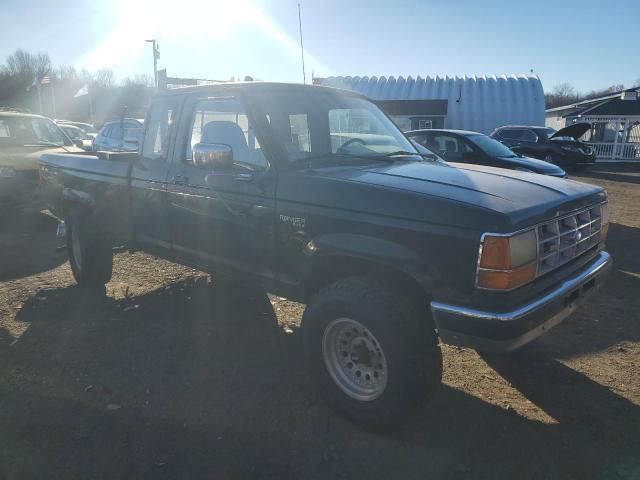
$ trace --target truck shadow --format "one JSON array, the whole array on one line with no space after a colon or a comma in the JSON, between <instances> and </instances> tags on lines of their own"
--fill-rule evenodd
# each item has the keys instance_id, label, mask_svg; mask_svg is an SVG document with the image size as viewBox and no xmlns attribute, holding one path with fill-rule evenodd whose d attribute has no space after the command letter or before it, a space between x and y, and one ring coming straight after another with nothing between
<instances>
[{"instance_id":1,"label":"truck shadow","mask_svg":"<svg viewBox=\"0 0 640 480\"><path fill-rule=\"evenodd\" d=\"M0 281L4 281L28 276L50 270L64 263L67 259L66 253L56 253L55 248L60 242L55 238L57 220L53 217L35 212L3 212L1 221L3 226L0 232Z\"/></svg>"},{"instance_id":2,"label":"truck shadow","mask_svg":"<svg viewBox=\"0 0 640 480\"><path fill-rule=\"evenodd\" d=\"M595 352L618 346L622 347L625 342L640 342L640 296L636 293L640 291L640 256L637 251L637 245L640 245L640 228L611 223L607 243L607 250L613 255L614 269L605 286L598 292L579 307L577 311L551 332L530 345L527 350L539 350L560 358L566 358L580 354Z\"/></svg>"},{"instance_id":3,"label":"truck shadow","mask_svg":"<svg viewBox=\"0 0 640 480\"><path fill-rule=\"evenodd\" d=\"M578 172L576 176L581 177L605 180L616 182L622 182L636 184L640 184L640 166L636 164L612 164L602 164L591 167L584 171Z\"/></svg>"},{"instance_id":4,"label":"truck shadow","mask_svg":"<svg viewBox=\"0 0 640 480\"><path fill-rule=\"evenodd\" d=\"M46 300L27 301L17 317L31 326L13 346L0 345L0 435L0 477L31 478L278 478L632 478L640 473L638 407L559 362L534 353L504 359L485 357L488 363L534 404L548 413L557 423L546 424L533 421L462 391L444 385L436 399L413 418L411 424L397 434L383 435L367 432L334 414L315 395L303 364L299 332L287 333L279 326L271 301L262 291L231 284L222 287L204 280L183 282L119 302L103 294L74 287L46 290Z\"/></svg>"}]
</instances>

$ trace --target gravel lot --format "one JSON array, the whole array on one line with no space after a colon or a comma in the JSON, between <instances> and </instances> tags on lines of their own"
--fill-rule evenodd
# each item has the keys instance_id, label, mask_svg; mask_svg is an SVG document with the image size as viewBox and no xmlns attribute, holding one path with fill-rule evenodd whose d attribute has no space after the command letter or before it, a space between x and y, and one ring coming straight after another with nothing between
<instances>
[{"instance_id":1,"label":"gravel lot","mask_svg":"<svg viewBox=\"0 0 640 480\"><path fill-rule=\"evenodd\" d=\"M106 295L75 288L65 253L56 252L55 220L44 215L27 217L5 216L0 234L0 479L94 478L217 479L266 478L291 479L387 478L418 479L640 479L640 167L604 166L575 178L608 188L612 217L608 244L616 266L607 286L552 332L516 354L508 357L481 356L472 350L444 346L445 379L437 399L425 407L404 430L388 436L366 432L333 413L313 393L313 379L306 376L297 327L304 307L251 287L210 279L202 273L140 254L118 253Z\"/></svg>"}]
</instances>

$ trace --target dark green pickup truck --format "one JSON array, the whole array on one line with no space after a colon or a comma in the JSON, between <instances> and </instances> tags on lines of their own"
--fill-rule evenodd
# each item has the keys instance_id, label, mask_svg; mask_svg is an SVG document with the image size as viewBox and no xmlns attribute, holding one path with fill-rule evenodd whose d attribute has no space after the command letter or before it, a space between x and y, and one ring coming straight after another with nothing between
<instances>
[{"instance_id":1,"label":"dark green pickup truck","mask_svg":"<svg viewBox=\"0 0 640 480\"><path fill-rule=\"evenodd\" d=\"M360 421L376 427L394 427L439 386L443 367L438 341L492 351L511 351L539 336L565 318L585 296L602 284L612 262L603 248L608 226L606 193L600 188L560 178L472 165L452 166L417 152L402 133L367 97L324 87L262 83L203 85L168 91L155 98L144 122L144 137L138 153L54 154L41 157L41 174L52 210L66 221L70 263L79 285L104 285L111 277L112 247L121 244L223 276L228 274L258 281L270 291L307 304L302 329L311 371L325 397L337 408Z\"/></svg>"}]
</instances>

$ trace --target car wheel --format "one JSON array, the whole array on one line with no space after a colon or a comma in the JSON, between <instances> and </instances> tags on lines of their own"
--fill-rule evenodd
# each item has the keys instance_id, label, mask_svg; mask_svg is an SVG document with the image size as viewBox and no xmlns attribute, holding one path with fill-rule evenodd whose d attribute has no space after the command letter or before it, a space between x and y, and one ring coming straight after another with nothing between
<instances>
[{"instance_id":1,"label":"car wheel","mask_svg":"<svg viewBox=\"0 0 640 480\"><path fill-rule=\"evenodd\" d=\"M305 311L302 326L311 377L315 380L321 394L335 409L369 428L387 430L401 427L414 409L435 391L442 381L442 358L434 328L411 300L395 288L371 278L354 277L341 280L321 290L313 299Z\"/></svg>"},{"instance_id":2,"label":"car wheel","mask_svg":"<svg viewBox=\"0 0 640 480\"><path fill-rule=\"evenodd\" d=\"M110 242L102 235L100 231L87 216L76 213L66 217L66 241L69 260L73 275L78 285L88 287L100 287L108 283L112 275L113 254Z\"/></svg>"}]
</instances>

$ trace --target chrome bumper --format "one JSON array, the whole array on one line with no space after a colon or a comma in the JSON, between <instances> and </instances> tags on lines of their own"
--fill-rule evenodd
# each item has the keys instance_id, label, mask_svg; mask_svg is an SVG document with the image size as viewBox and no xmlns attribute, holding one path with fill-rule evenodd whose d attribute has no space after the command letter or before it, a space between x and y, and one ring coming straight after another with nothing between
<instances>
[{"instance_id":1,"label":"chrome bumper","mask_svg":"<svg viewBox=\"0 0 640 480\"><path fill-rule=\"evenodd\" d=\"M504 352L514 350L537 338L556 325L573 312L581 301L604 283L605 277L611 272L612 260L608 252L602 251L585 268L562 282L551 291L514 310L502 312L487 311L432 301L431 308L438 332L443 342L450 344L471 347L479 350Z\"/></svg>"}]
</instances>

